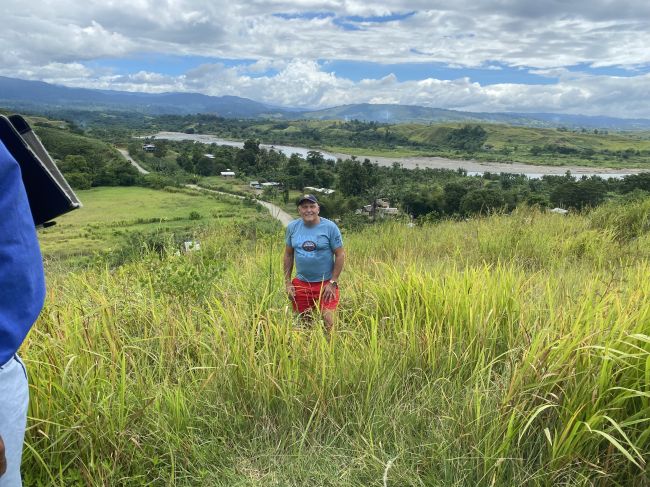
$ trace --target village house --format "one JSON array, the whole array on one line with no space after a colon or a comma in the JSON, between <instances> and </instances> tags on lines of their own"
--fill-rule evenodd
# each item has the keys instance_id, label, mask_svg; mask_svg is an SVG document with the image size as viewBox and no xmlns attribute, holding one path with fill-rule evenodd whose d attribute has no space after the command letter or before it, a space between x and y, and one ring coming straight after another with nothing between
<instances>
[{"instance_id":1,"label":"village house","mask_svg":"<svg viewBox=\"0 0 650 487\"><path fill-rule=\"evenodd\" d=\"M388 199L380 198L375 200L374 211L376 216L383 218L387 216L394 216L399 214L399 209L395 207L391 207ZM367 205L363 206L363 208L356 210L355 214L364 214L372 217L373 211L373 207L372 203Z\"/></svg>"},{"instance_id":2,"label":"village house","mask_svg":"<svg viewBox=\"0 0 650 487\"><path fill-rule=\"evenodd\" d=\"M148 152L154 152L156 148L157 147L153 144L146 144L142 146L143 151Z\"/></svg>"},{"instance_id":3,"label":"village house","mask_svg":"<svg viewBox=\"0 0 650 487\"><path fill-rule=\"evenodd\" d=\"M335 190L326 188L324 188L308 187L310 186L302 188L305 190L302 192L309 194L318 193L327 195L331 194L335 192Z\"/></svg>"}]
</instances>

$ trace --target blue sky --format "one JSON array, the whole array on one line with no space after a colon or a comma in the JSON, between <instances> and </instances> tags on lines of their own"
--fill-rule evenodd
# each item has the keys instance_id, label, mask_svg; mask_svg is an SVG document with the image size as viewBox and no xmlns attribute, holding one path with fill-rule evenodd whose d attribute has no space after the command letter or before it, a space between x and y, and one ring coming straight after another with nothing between
<instances>
[{"instance_id":1,"label":"blue sky","mask_svg":"<svg viewBox=\"0 0 650 487\"><path fill-rule=\"evenodd\" d=\"M437 0L389 1L372 5L356 0L253 0L247 5L217 0L123 1L57 0L55 9L48 0L3 0L0 11L5 21L0 36L0 75L81 87L150 92L198 92L215 96L236 95L275 105L318 108L354 103L399 103L471 111L557 112L650 119L650 2L642 1L574 0L534 3L522 0L498 0L442 2Z\"/></svg>"},{"instance_id":2,"label":"blue sky","mask_svg":"<svg viewBox=\"0 0 650 487\"><path fill-rule=\"evenodd\" d=\"M366 61L319 60L318 63L323 70L336 73L336 75L357 82L364 79L381 78L394 74L399 81L411 81L433 77L438 79L447 80L466 78L484 85L503 83L552 84L558 81L556 77L539 75L522 68L513 68L492 63L486 68L474 68L454 67L441 63L397 63L385 64ZM221 64L225 67L246 69L257 61L250 59L225 59L197 56L187 56L141 53L122 58L111 58L87 61L83 64L94 70L106 70L116 74L127 75L143 71L154 71L171 76L177 76L206 64ZM621 76L632 75L628 70L610 68L592 69L585 66L577 66L571 69L576 71L608 73ZM251 77L274 76L278 73L278 69L270 68L263 71L249 73Z\"/></svg>"}]
</instances>

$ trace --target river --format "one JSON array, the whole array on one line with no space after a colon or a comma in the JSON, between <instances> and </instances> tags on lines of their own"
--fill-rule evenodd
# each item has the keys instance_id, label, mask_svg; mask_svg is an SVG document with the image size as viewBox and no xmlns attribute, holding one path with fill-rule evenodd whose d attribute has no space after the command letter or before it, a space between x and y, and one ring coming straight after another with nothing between
<instances>
[{"instance_id":1,"label":"river","mask_svg":"<svg viewBox=\"0 0 650 487\"><path fill-rule=\"evenodd\" d=\"M605 179L610 178L622 178L627 175L643 173L649 171L640 169L624 169L598 168L579 166L548 166L509 162L498 163L473 160L458 160L439 157L424 157L426 156L396 158L392 157L365 156L361 155L356 158L362 161L367 158L372 162L382 166L391 166L396 162L406 169L424 168L457 170L462 169L467 171L468 175L482 175L486 173L497 173L522 174L532 179L538 179L546 175L562 175L569 171L576 177L585 177L598 176ZM243 142L230 140L207 134L189 134L178 132L159 132L153 136L157 139L181 141L186 140L195 141L206 144L214 144L232 146L242 148ZM289 156L295 152L304 158L312 150L318 150L326 159L333 160L350 158L350 155L341 153L331 153L315 149L300 147L279 145L259 144L266 149L273 149Z\"/></svg>"}]
</instances>

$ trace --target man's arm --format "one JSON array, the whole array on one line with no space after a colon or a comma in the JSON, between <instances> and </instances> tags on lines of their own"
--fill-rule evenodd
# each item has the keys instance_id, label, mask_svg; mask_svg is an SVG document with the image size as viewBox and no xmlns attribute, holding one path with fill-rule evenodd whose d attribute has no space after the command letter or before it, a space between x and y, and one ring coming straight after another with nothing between
<instances>
[{"instance_id":1,"label":"man's arm","mask_svg":"<svg viewBox=\"0 0 650 487\"><path fill-rule=\"evenodd\" d=\"M335 260L332 272L332 276L330 281L323 291L323 298L326 300L334 299L336 291L338 284L336 286L331 284L330 285L331 281L338 281L340 275L343 269L345 260L345 252L343 247L338 247L334 252Z\"/></svg>"},{"instance_id":2,"label":"man's arm","mask_svg":"<svg viewBox=\"0 0 650 487\"><path fill-rule=\"evenodd\" d=\"M292 284L292 280L291 278L293 269L294 261L294 251L293 247L287 245L284 252L283 263L284 276L285 286L287 293L292 297L294 296L295 290Z\"/></svg>"},{"instance_id":3,"label":"man's arm","mask_svg":"<svg viewBox=\"0 0 650 487\"><path fill-rule=\"evenodd\" d=\"M6 462L5 445L1 435L0 438L0 476L1 478L6 471L7 466Z\"/></svg>"},{"instance_id":4,"label":"man's arm","mask_svg":"<svg viewBox=\"0 0 650 487\"><path fill-rule=\"evenodd\" d=\"M340 275L343 269L345 261L345 252L343 247L338 247L334 252L335 260L332 272L332 276L331 280L338 281Z\"/></svg>"}]
</instances>

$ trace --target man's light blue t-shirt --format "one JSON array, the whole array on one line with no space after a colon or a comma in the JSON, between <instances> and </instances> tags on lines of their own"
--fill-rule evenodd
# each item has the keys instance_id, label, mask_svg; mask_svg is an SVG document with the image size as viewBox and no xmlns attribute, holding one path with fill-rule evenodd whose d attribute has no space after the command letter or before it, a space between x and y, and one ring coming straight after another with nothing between
<instances>
[{"instance_id":1,"label":"man's light blue t-shirt","mask_svg":"<svg viewBox=\"0 0 650 487\"><path fill-rule=\"evenodd\" d=\"M297 278L306 282L319 282L331 279L334 262L334 251L343 245L342 236L340 231L334 222L321 217L319 224L310 227L304 224L302 219L293 220L287 227L285 240L286 244L294 249L295 262L297 273Z\"/></svg>"}]
</instances>

